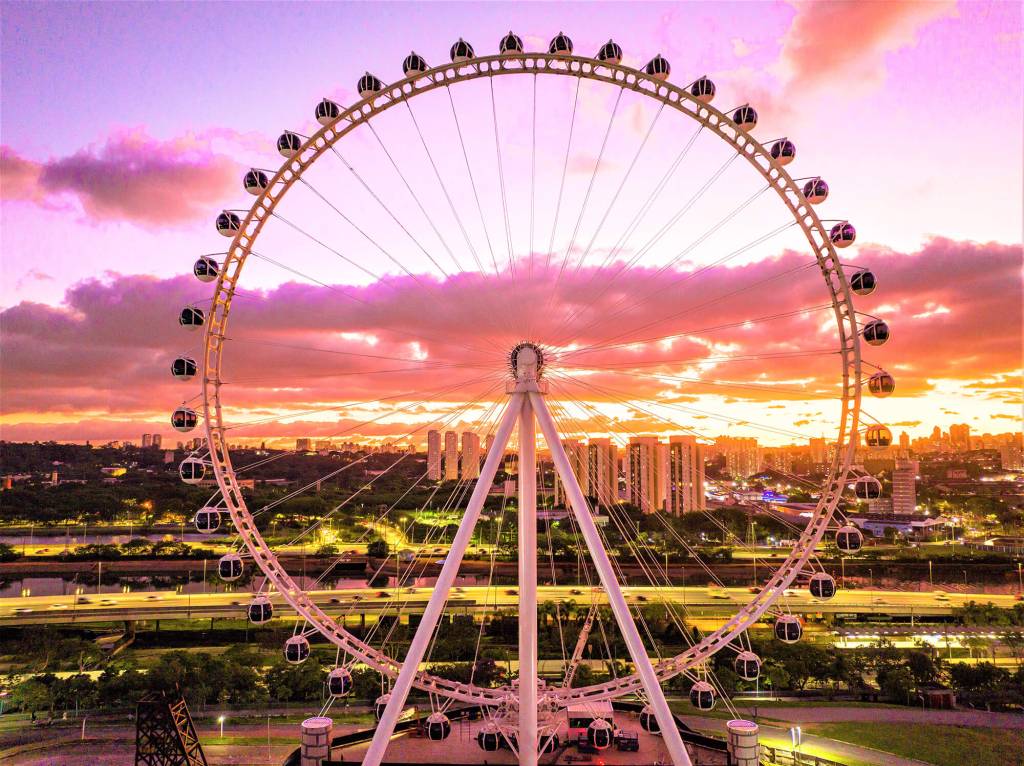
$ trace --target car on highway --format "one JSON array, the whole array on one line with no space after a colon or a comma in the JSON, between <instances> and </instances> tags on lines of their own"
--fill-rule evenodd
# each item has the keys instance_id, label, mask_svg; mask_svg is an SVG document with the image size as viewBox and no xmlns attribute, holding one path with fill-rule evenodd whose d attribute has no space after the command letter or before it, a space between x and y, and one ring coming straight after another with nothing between
<instances>
[{"instance_id":1,"label":"car on highway","mask_svg":"<svg viewBox=\"0 0 1024 766\"><path fill-rule=\"evenodd\" d=\"M513 596L517 596L519 592L515 589L507 589L505 592L506 595Z\"/></svg>"},{"instance_id":2,"label":"car on highway","mask_svg":"<svg viewBox=\"0 0 1024 766\"><path fill-rule=\"evenodd\" d=\"M389 598L391 594L387 591L381 590L383 591L379 591L376 595L377 598Z\"/></svg>"},{"instance_id":3,"label":"car on highway","mask_svg":"<svg viewBox=\"0 0 1024 766\"><path fill-rule=\"evenodd\" d=\"M570 591L570 595L583 595L583 591L579 589L571 589Z\"/></svg>"},{"instance_id":4,"label":"car on highway","mask_svg":"<svg viewBox=\"0 0 1024 766\"><path fill-rule=\"evenodd\" d=\"M162 600L161 596L155 594L151 594L146 597L147 602L148 601L155 601Z\"/></svg>"},{"instance_id":5,"label":"car on highway","mask_svg":"<svg viewBox=\"0 0 1024 766\"><path fill-rule=\"evenodd\" d=\"M77 604L88 604L92 603L91 600L83 596L79 596L77 599Z\"/></svg>"},{"instance_id":6,"label":"car on highway","mask_svg":"<svg viewBox=\"0 0 1024 766\"><path fill-rule=\"evenodd\" d=\"M18 607L13 610L15 614L24 614L32 612L32 608L28 607Z\"/></svg>"},{"instance_id":7,"label":"car on highway","mask_svg":"<svg viewBox=\"0 0 1024 766\"><path fill-rule=\"evenodd\" d=\"M51 604L50 609L59 610L66 609L68 605L61 603L53 603L55 604Z\"/></svg>"},{"instance_id":8,"label":"car on highway","mask_svg":"<svg viewBox=\"0 0 1024 766\"><path fill-rule=\"evenodd\" d=\"M100 603L103 605L108 606L116 605L117 602L115 600L107 598L108 599L102 599Z\"/></svg>"}]
</instances>

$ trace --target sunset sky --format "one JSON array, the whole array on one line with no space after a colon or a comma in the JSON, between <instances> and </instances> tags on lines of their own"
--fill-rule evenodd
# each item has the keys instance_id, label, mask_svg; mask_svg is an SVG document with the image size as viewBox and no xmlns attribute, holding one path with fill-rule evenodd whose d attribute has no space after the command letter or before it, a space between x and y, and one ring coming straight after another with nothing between
<instances>
[{"instance_id":1,"label":"sunset sky","mask_svg":"<svg viewBox=\"0 0 1024 766\"><path fill-rule=\"evenodd\" d=\"M251 205L240 179L249 166L275 170L282 162L273 145L282 129L314 133L313 108L325 96L344 106L358 101L355 82L367 70L393 83L410 48L439 65L460 36L489 56L510 28L535 52L564 30L580 55L593 55L610 36L624 48L624 64L640 67L659 52L672 63L671 82L682 86L706 73L718 85L714 106L728 112L748 102L758 110L757 138L790 137L799 150L790 174L826 178L831 195L817 210L824 219L852 221L859 236L842 260L874 270L880 288L855 306L890 323L894 337L864 358L895 375L898 392L888 400L864 400L870 415L916 437L964 421L977 433L1021 430L1022 5L1014 2L695 2L599 4L477 3L33 3L5 4L2 23L2 227L0 437L11 440L135 440L153 430L173 442L169 411L199 394L199 384L171 380L169 362L179 352L199 357L200 336L177 327L177 312L213 293L190 274L195 258L228 246L213 228L217 212ZM839 367L834 324L820 273L778 199L759 192L760 177L690 119L610 86L547 76L516 76L461 84L416 97L347 136L286 197L245 268L231 318L223 397L237 439L316 437L422 440L426 425L470 426L501 396L504 356L524 336L552 347L552 387L565 427L592 434L694 432L756 436L768 445L834 435Z\"/></svg>"}]
</instances>

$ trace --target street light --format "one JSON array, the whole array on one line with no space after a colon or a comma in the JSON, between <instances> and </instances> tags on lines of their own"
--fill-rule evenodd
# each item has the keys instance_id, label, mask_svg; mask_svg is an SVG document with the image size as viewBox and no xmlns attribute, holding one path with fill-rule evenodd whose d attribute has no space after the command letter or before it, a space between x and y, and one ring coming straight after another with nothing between
<instances>
[{"instance_id":1,"label":"street light","mask_svg":"<svg viewBox=\"0 0 1024 766\"><path fill-rule=\"evenodd\" d=\"M221 715L217 719L220 726L220 738L223 739L224 735L224 728L225 716Z\"/></svg>"}]
</instances>

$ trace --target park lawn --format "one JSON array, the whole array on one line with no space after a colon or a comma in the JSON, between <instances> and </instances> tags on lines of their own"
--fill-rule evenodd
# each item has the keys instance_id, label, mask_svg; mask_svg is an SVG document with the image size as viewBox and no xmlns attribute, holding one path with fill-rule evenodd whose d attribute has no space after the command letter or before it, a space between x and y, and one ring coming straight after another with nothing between
<instances>
[{"instance_id":1,"label":"park lawn","mask_svg":"<svg viewBox=\"0 0 1024 766\"><path fill-rule=\"evenodd\" d=\"M876 749L940 766L1024 766L1024 730L925 724L903 724L844 722L806 726L807 730L817 735L857 745Z\"/></svg>"}]
</instances>

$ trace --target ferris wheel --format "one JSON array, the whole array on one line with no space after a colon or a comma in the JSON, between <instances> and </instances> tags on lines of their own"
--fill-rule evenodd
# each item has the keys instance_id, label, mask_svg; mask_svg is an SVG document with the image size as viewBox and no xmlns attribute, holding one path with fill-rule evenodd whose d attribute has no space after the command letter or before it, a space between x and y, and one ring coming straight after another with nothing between
<instances>
[{"instance_id":1,"label":"ferris wheel","mask_svg":"<svg viewBox=\"0 0 1024 766\"><path fill-rule=\"evenodd\" d=\"M862 342L876 348L890 339L885 320L856 311L853 299L876 290L873 272L841 263L838 253L857 239L853 224L818 216L830 188L821 177L793 178L796 144L785 136L764 142L754 137L759 115L750 103L719 110L720 93L707 75L680 86L669 81L670 63L659 54L639 69L623 63L623 50L611 40L590 57L577 55L569 36L559 33L544 54L529 52L511 31L488 56L461 39L449 48L449 63L431 67L417 52L403 60L403 78L389 85L369 72L358 78L356 102L347 107L326 98L316 105L311 129L282 132L275 147L285 161L276 169L253 167L242 180L253 204L217 215L216 230L231 241L226 252L200 256L192 271L214 294L182 308L179 324L202 333L202 355L174 358L172 375L203 386L171 415L177 431L205 430L206 442L179 465L183 481L199 484L212 472L218 491L193 519L199 532L215 532L230 516L239 544L217 567L225 582L257 569L263 580L246 611L253 624L267 623L286 606L299 618L283 653L289 662L304 662L316 637L336 646L337 663L326 679L324 710L351 691L353 666L368 667L384 678L376 732L363 763L379 765L412 689L429 698L428 739L449 737L451 704L479 706L489 718L478 739L484 751L510 746L521 763L535 763L557 735L558 712L582 704L639 696L643 728L660 733L673 764L691 763L661 688L675 677L686 678L697 710L728 702L711 669L715 655L730 654L737 677L753 682L762 665L746 633L766 620L778 641L800 641L803 623L787 606L787 591L797 584L819 601L834 597L838 584L815 557L823 540L849 555L861 549L862 536L841 514L844 492L866 501L882 494L878 480L852 469L858 444L883 450L893 444L890 430L861 413L862 388L881 398L895 390L892 375L861 358ZM417 628L402 657L387 649L393 625L356 632L343 619L359 606L342 598L333 608L310 595L320 583L290 575L260 521L279 504L318 490L364 462L360 456L258 508L243 495L243 475L286 454L273 453L245 466L234 466L228 441L308 417L328 436L374 434L373 424L390 423L406 442L422 444L427 432L459 427L491 438L481 465L443 476L405 451L368 482L404 481L401 497L423 495L459 519ZM834 429L810 517L793 523L795 543L729 618L700 637L687 628L687 608L672 596L668 562L636 536L620 501L615 446L634 456L633 471L642 471L647 434L683 433L680 445L705 445L718 427L806 440L797 426L753 421L730 406L739 400L762 412L768 397L826 407ZM550 521L515 524L518 555L518 679L489 685L441 677L426 669L487 500L497 518L535 519L555 486L566 510L559 523L579 553L592 600L576 647L563 645L563 682L538 680L538 563L556 580ZM574 685L581 649L600 614L595 593L606 600L632 669L600 683ZM664 536L717 580L714 564L672 520L654 485L626 477L628 499L664 526ZM624 585L627 576L643 577L688 646L665 657ZM586 439L612 456L609 480L583 482L574 444ZM438 563L433 557L396 564L392 599ZM379 510L375 521L403 536L397 501ZM674 511L708 515L706 501L692 492ZM487 592L495 594L496 545L490 547ZM538 434L550 453L553 472L538 464ZM598 748L611 741L597 721L588 734ZM498 474L512 474L518 480L492 495ZM777 464L774 472L802 486L809 482ZM723 527L722 542L750 545ZM325 523L318 517L295 540ZM325 516L349 504L365 484Z\"/></svg>"}]
</instances>

